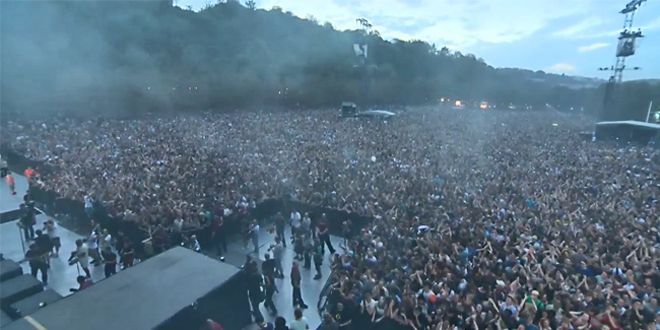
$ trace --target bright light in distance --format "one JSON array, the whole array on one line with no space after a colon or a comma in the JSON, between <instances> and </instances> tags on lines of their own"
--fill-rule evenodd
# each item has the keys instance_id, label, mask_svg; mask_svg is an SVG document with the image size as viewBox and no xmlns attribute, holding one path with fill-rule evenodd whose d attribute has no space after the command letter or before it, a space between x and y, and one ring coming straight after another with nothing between
<instances>
[{"instance_id":1,"label":"bright light in distance","mask_svg":"<svg viewBox=\"0 0 660 330\"><path fill-rule=\"evenodd\" d=\"M479 109L488 109L488 103L484 101L485 102L481 102L479 107L481 108Z\"/></svg>"},{"instance_id":2,"label":"bright light in distance","mask_svg":"<svg viewBox=\"0 0 660 330\"><path fill-rule=\"evenodd\" d=\"M552 123L552 126L557 127L560 125L557 123Z\"/></svg>"},{"instance_id":3,"label":"bright light in distance","mask_svg":"<svg viewBox=\"0 0 660 330\"><path fill-rule=\"evenodd\" d=\"M455 102L455 106L457 107L461 107L462 105L462 104L461 100L456 100Z\"/></svg>"}]
</instances>

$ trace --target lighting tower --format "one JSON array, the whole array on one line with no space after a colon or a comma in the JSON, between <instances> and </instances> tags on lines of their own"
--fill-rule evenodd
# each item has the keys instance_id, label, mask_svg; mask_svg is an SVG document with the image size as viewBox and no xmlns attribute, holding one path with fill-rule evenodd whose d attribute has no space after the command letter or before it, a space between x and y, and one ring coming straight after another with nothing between
<instances>
[{"instance_id":1,"label":"lighting tower","mask_svg":"<svg viewBox=\"0 0 660 330\"><path fill-rule=\"evenodd\" d=\"M636 10L647 0L632 0L618 13L625 14L623 29L619 34L618 39L615 65L608 67L601 67L597 70L604 71L611 71L612 73L607 83L605 92L602 119L607 119L608 114L612 114L612 110L615 106L615 97L617 86L621 84L623 77L623 71L633 70L639 70L642 68L635 66L628 69L625 64L626 58L635 54L636 46L636 39L644 37L640 29L633 31L633 22Z\"/></svg>"},{"instance_id":2,"label":"lighting tower","mask_svg":"<svg viewBox=\"0 0 660 330\"><path fill-rule=\"evenodd\" d=\"M643 37L641 30L638 27L637 31L633 31L633 23L635 12L645 0L632 0L619 12L625 15L623 29L619 34L616 55L616 61L614 66L608 67L602 67L598 69L601 71L612 71L613 73L610 80L616 83L621 83L622 79L623 71L628 70L639 70L639 67L626 68L625 62L626 58L635 54L636 43L636 39Z\"/></svg>"}]
</instances>

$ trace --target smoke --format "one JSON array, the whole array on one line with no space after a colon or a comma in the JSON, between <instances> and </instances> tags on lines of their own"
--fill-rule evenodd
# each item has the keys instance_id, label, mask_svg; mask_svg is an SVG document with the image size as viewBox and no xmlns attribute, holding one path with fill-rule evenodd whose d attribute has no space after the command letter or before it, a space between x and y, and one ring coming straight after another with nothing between
<instances>
[{"instance_id":1,"label":"smoke","mask_svg":"<svg viewBox=\"0 0 660 330\"><path fill-rule=\"evenodd\" d=\"M2 8L2 57L1 88L3 113L11 112L36 115L52 112L102 113L131 111L141 103L169 104L165 86L169 83L167 75L163 74L163 63L158 60L158 45L153 45L153 53L145 47L145 40L134 36L154 32L158 27L157 15L159 2L91 1L2 1Z\"/></svg>"}]
</instances>

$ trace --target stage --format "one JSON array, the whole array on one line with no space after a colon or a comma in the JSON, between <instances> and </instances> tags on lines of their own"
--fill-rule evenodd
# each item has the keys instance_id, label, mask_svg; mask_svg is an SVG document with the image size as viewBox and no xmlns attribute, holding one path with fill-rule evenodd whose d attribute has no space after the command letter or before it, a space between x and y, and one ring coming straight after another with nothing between
<instances>
[{"instance_id":1,"label":"stage","mask_svg":"<svg viewBox=\"0 0 660 330\"><path fill-rule=\"evenodd\" d=\"M62 246L58 257L50 257L50 268L48 271L49 278L47 287L52 289L63 296L70 295L69 289L78 287L76 279L79 273L77 267L68 265L67 259L71 252L75 250L75 240L83 237L63 227L58 225L58 234L60 237ZM18 219L0 224L0 251L6 259L10 259L20 263L24 274L30 274L30 269L27 262L20 262L24 257L25 254L23 248L27 250L28 246L23 237L23 232L17 225ZM97 281L104 278L103 267L90 267L93 280ZM37 214L37 225L34 226L35 230L43 228L43 222L49 218L43 214Z\"/></svg>"},{"instance_id":2,"label":"stage","mask_svg":"<svg viewBox=\"0 0 660 330\"><path fill-rule=\"evenodd\" d=\"M242 281L236 277L241 272L238 268L215 261L203 255L181 247L176 247L158 255L107 279L96 283L91 287L47 306L24 318L18 320L4 327L8 330L31 329L153 329L166 322L198 300L231 283L233 288ZM236 310L223 310L225 317L233 315L237 320L225 319L220 322L239 324L243 315L242 324L248 322L244 317L250 313L239 312L247 308L247 294L244 294L242 303L239 296L228 297ZM204 319L215 315L201 315ZM199 302L201 310L203 302Z\"/></svg>"}]
</instances>

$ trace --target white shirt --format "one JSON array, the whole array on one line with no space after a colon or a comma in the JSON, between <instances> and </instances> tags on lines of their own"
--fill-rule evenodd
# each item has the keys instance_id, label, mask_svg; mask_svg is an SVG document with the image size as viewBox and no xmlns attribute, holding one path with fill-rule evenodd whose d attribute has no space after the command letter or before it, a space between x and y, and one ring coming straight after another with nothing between
<instances>
[{"instance_id":1,"label":"white shirt","mask_svg":"<svg viewBox=\"0 0 660 330\"><path fill-rule=\"evenodd\" d=\"M98 248L98 235L97 235L93 232L92 232L89 237L88 240L88 247L94 250Z\"/></svg>"},{"instance_id":2,"label":"white shirt","mask_svg":"<svg viewBox=\"0 0 660 330\"><path fill-rule=\"evenodd\" d=\"M83 267L87 267L89 263L89 256L88 249L89 251L87 244L83 243L80 247L77 248L76 255L81 266Z\"/></svg>"},{"instance_id":3,"label":"white shirt","mask_svg":"<svg viewBox=\"0 0 660 330\"><path fill-rule=\"evenodd\" d=\"M93 207L93 203L91 197L86 196L84 199L84 208L91 208Z\"/></svg>"},{"instance_id":4,"label":"white shirt","mask_svg":"<svg viewBox=\"0 0 660 330\"><path fill-rule=\"evenodd\" d=\"M290 323L289 329L292 330L305 330L309 329L309 326L307 322L307 319L303 316L301 319L292 321Z\"/></svg>"},{"instance_id":5,"label":"white shirt","mask_svg":"<svg viewBox=\"0 0 660 330\"><path fill-rule=\"evenodd\" d=\"M46 231L48 235L51 239L58 237L57 232L57 225L55 224L54 223L52 227L48 227L47 226Z\"/></svg>"},{"instance_id":6,"label":"white shirt","mask_svg":"<svg viewBox=\"0 0 660 330\"><path fill-rule=\"evenodd\" d=\"M108 235L104 237L103 242L102 240L101 244L103 248L110 247L111 245L112 236L109 233Z\"/></svg>"},{"instance_id":7,"label":"white shirt","mask_svg":"<svg viewBox=\"0 0 660 330\"><path fill-rule=\"evenodd\" d=\"M301 220L301 216L299 212L292 212L290 218L290 222L293 227L297 228L300 226Z\"/></svg>"}]
</instances>

